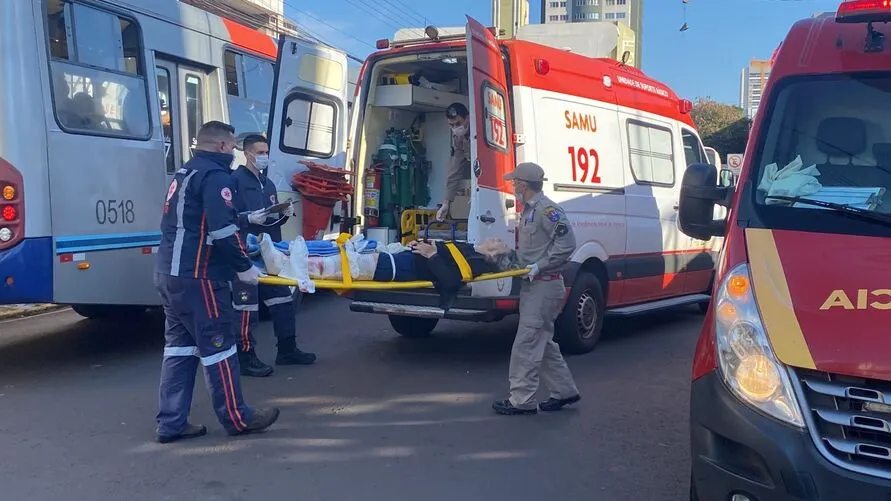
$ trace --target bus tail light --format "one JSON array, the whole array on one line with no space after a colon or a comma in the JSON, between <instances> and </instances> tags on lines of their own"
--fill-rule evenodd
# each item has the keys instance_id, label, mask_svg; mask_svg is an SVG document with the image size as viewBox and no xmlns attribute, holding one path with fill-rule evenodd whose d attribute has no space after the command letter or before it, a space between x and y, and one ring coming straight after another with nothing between
<instances>
[{"instance_id":1,"label":"bus tail light","mask_svg":"<svg viewBox=\"0 0 891 501\"><path fill-rule=\"evenodd\" d=\"M23 179L21 173L11 164L4 159L0 157L0 218L0 250L4 250L14 246L20 242L24 236L25 220L23 190Z\"/></svg>"},{"instance_id":2,"label":"bus tail light","mask_svg":"<svg viewBox=\"0 0 891 501\"><path fill-rule=\"evenodd\" d=\"M838 8L836 15L836 23L860 23L883 22L891 21L891 0L849 0L841 3Z\"/></svg>"}]
</instances>

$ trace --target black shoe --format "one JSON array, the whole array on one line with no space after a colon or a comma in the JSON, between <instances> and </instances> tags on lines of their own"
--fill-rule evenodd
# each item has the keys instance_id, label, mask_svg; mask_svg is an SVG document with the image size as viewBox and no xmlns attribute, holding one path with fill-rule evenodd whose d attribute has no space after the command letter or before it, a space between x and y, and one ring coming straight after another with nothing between
<instances>
[{"instance_id":1,"label":"black shoe","mask_svg":"<svg viewBox=\"0 0 891 501\"><path fill-rule=\"evenodd\" d=\"M528 415L537 414L537 408L525 409L513 406L509 400L505 399L506 400L497 401L492 404L492 407L495 412L502 415Z\"/></svg>"},{"instance_id":2,"label":"black shoe","mask_svg":"<svg viewBox=\"0 0 891 501\"><path fill-rule=\"evenodd\" d=\"M273 373L273 368L262 362L255 354L254 350L250 350L249 352L239 352L240 373L242 376L255 377L267 377Z\"/></svg>"},{"instance_id":3,"label":"black shoe","mask_svg":"<svg viewBox=\"0 0 891 501\"><path fill-rule=\"evenodd\" d=\"M170 443L182 439L188 439L200 437L206 435L207 430L205 425L201 425L187 424L183 431L176 435L169 436L157 435L157 441L162 444Z\"/></svg>"},{"instance_id":4,"label":"black shoe","mask_svg":"<svg viewBox=\"0 0 891 501\"><path fill-rule=\"evenodd\" d=\"M576 403L581 399L580 395L576 395L574 396L562 399L551 398L539 404L539 409L546 412L557 411L561 410L564 406L569 405Z\"/></svg>"},{"instance_id":5,"label":"black shoe","mask_svg":"<svg viewBox=\"0 0 891 501\"><path fill-rule=\"evenodd\" d=\"M294 349L293 351L283 351L279 350L275 361L276 365L312 365L316 360L316 355L312 353L304 352L298 349Z\"/></svg>"},{"instance_id":6,"label":"black shoe","mask_svg":"<svg viewBox=\"0 0 891 501\"><path fill-rule=\"evenodd\" d=\"M274 423L278 419L280 412L278 408L267 408L259 409L254 409L254 413L253 417L245 429L239 432L231 433L229 435L242 435L260 432L263 431Z\"/></svg>"}]
</instances>

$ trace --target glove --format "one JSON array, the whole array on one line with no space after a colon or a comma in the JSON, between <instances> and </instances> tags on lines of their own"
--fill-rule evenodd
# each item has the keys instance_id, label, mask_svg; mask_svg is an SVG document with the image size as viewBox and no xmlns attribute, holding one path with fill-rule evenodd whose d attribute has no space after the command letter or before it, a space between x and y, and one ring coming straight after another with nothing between
<instances>
[{"instance_id":1,"label":"glove","mask_svg":"<svg viewBox=\"0 0 891 501\"><path fill-rule=\"evenodd\" d=\"M258 225L265 223L266 215L261 211L255 211L248 214L247 218L249 223L253 224Z\"/></svg>"},{"instance_id":2,"label":"glove","mask_svg":"<svg viewBox=\"0 0 891 501\"><path fill-rule=\"evenodd\" d=\"M259 268L254 265L249 269L243 272L238 272L237 275L239 281L252 285L257 285L259 282L259 278L264 275Z\"/></svg>"},{"instance_id":3,"label":"glove","mask_svg":"<svg viewBox=\"0 0 891 501\"><path fill-rule=\"evenodd\" d=\"M282 216L286 217L290 217L294 216L294 209L293 205L288 205L286 209L284 209L281 213Z\"/></svg>"},{"instance_id":4,"label":"glove","mask_svg":"<svg viewBox=\"0 0 891 501\"><path fill-rule=\"evenodd\" d=\"M533 264L530 271L527 275L524 276L524 278L530 280L528 281L532 281L539 271L539 267L538 264Z\"/></svg>"},{"instance_id":5,"label":"glove","mask_svg":"<svg viewBox=\"0 0 891 501\"><path fill-rule=\"evenodd\" d=\"M437 212L436 217L437 221L443 221L448 216L450 204L447 202L443 204Z\"/></svg>"}]
</instances>

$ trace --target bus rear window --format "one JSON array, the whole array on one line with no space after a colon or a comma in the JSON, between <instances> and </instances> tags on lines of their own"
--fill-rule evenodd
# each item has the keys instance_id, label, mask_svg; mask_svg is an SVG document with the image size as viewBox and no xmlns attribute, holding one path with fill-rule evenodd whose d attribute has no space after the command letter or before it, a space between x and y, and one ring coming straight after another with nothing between
<instances>
[{"instance_id":1,"label":"bus rear window","mask_svg":"<svg viewBox=\"0 0 891 501\"><path fill-rule=\"evenodd\" d=\"M791 200L787 197L800 197L844 204L877 212L891 213L891 73L825 75L790 78L778 83L769 106L753 166L754 196L757 206L785 211L785 219L810 218L827 209ZM833 224L834 217L825 224Z\"/></svg>"}]
</instances>

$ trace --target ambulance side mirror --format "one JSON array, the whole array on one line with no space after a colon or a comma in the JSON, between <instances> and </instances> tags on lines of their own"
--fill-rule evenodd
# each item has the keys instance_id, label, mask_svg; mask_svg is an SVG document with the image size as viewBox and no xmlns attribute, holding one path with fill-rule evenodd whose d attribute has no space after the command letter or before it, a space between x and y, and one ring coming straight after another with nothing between
<instances>
[{"instance_id":1,"label":"ambulance side mirror","mask_svg":"<svg viewBox=\"0 0 891 501\"><path fill-rule=\"evenodd\" d=\"M701 240L708 240L713 237L724 235L726 220L714 220L714 208L716 204L727 207L734 188L726 186L718 186L718 169L713 165L702 163L697 163L689 165L684 174L681 188L678 212L678 221L681 231L688 236Z\"/></svg>"}]
</instances>

